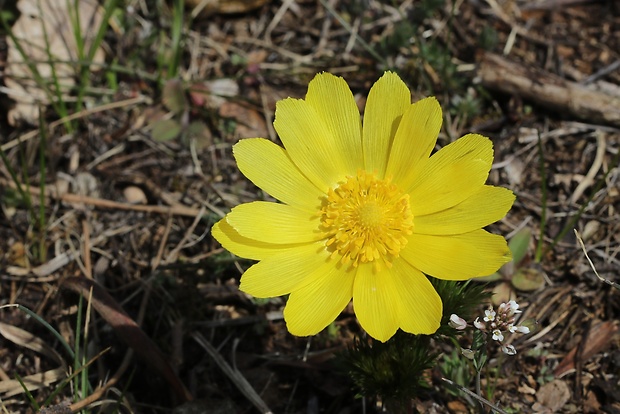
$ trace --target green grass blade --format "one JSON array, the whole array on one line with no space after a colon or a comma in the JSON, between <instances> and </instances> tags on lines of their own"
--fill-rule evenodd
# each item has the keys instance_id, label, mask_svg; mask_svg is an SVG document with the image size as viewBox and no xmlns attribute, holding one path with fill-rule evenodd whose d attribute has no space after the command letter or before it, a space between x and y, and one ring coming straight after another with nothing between
<instances>
[{"instance_id":1,"label":"green grass blade","mask_svg":"<svg viewBox=\"0 0 620 414\"><path fill-rule=\"evenodd\" d=\"M184 14L184 0L174 0L173 9L173 21L171 33L172 57L168 66L168 72L167 77L168 79L176 77L179 69L181 54L182 51L181 44L183 28Z\"/></svg>"},{"instance_id":2,"label":"green grass blade","mask_svg":"<svg viewBox=\"0 0 620 414\"><path fill-rule=\"evenodd\" d=\"M58 108L57 113L62 119L68 115L68 110L62 95L62 90L56 68L56 64L50 63L51 76L51 80L54 87L52 91L49 91L56 97L50 101L56 104L55 109ZM50 62L54 59L49 40L49 36L47 30L48 26L45 26L41 21L42 32L45 45L45 51ZM44 14L41 7L41 0L37 2L40 15L43 16ZM66 124L68 129L71 133L74 129L70 122Z\"/></svg>"},{"instance_id":3,"label":"green grass blade","mask_svg":"<svg viewBox=\"0 0 620 414\"><path fill-rule=\"evenodd\" d=\"M38 412L40 410L40 406L39 406L31 393L26 386L19 374L15 373L15 377L18 382L19 382L23 389L25 394L35 410L36 411Z\"/></svg>"},{"instance_id":4,"label":"green grass blade","mask_svg":"<svg viewBox=\"0 0 620 414\"><path fill-rule=\"evenodd\" d=\"M39 184L40 188L39 195L39 213L38 217L39 237L39 253L38 255L41 262L46 262L46 233L47 229L45 213L46 201L45 195L46 181L46 160L47 138L47 132L41 111L39 111L39 129L40 133L39 150Z\"/></svg>"},{"instance_id":5,"label":"green grass blade","mask_svg":"<svg viewBox=\"0 0 620 414\"><path fill-rule=\"evenodd\" d=\"M12 167L4 151L0 146L0 157L11 177L16 186L17 190L25 203L29 211L33 212L32 199L31 201L30 193L25 191L22 186L20 180L19 180L15 171Z\"/></svg>"},{"instance_id":6,"label":"green grass blade","mask_svg":"<svg viewBox=\"0 0 620 414\"><path fill-rule=\"evenodd\" d=\"M88 53L84 56L84 45L82 42L79 56L80 62L80 71L79 75L80 83L78 86L77 108L81 108L83 104L83 100L87 87L90 86L89 78L90 74L90 70L94 57L101 44L109 26L109 20L117 6L118 0L106 0L105 4L102 6L104 11L100 25L96 33L89 46ZM78 31L77 38L82 39L86 38L82 33L79 18L76 25ZM77 2L76 0L76 11L79 13Z\"/></svg>"}]
</instances>

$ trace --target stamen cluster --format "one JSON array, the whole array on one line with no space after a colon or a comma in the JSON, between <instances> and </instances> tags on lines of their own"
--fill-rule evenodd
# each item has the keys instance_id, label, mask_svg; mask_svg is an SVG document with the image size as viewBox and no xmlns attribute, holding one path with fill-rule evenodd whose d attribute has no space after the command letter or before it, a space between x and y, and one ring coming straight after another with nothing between
<instances>
[{"instance_id":1,"label":"stamen cluster","mask_svg":"<svg viewBox=\"0 0 620 414\"><path fill-rule=\"evenodd\" d=\"M485 333L500 344L503 352L509 355L516 355L516 350L513 345L507 345L503 344L505 333L517 333L528 334L531 330L526 326L516 324L516 315L523 313L519 309L519 305L513 300L506 303L501 303L496 310L491 304L485 311L481 321L478 316L473 323L474 327ZM455 329L462 330L468 326L466 321L457 315L453 314L450 319L449 325Z\"/></svg>"},{"instance_id":2,"label":"stamen cluster","mask_svg":"<svg viewBox=\"0 0 620 414\"><path fill-rule=\"evenodd\" d=\"M321 212L321 227L325 234L327 247L333 249L332 257L341 256L341 262L357 267L359 263L374 262L380 268L379 261L389 268L407 243L407 236L412 235L413 217L409 203L409 196L402 193L389 179L379 180L372 174L359 170L356 176L351 176L334 189L330 189Z\"/></svg>"}]
</instances>

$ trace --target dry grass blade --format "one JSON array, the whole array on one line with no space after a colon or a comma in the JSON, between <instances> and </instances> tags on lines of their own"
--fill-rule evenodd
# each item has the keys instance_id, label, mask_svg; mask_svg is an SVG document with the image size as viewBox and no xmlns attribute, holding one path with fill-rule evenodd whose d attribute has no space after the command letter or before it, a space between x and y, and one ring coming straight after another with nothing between
<instances>
[{"instance_id":1,"label":"dry grass blade","mask_svg":"<svg viewBox=\"0 0 620 414\"><path fill-rule=\"evenodd\" d=\"M589 264L598 279L613 287L617 289L620 289L620 285L619 284L604 278L599 275L593 263L587 253L587 251L583 241L578 231L574 230L576 237Z\"/></svg>"},{"instance_id":2,"label":"dry grass blade","mask_svg":"<svg viewBox=\"0 0 620 414\"><path fill-rule=\"evenodd\" d=\"M54 383L65 379L67 376L65 369L61 368L57 368L55 369L40 373L31 375L21 378L23 383L29 391L35 390L49 386ZM25 391L19 381L16 380L0 381L0 395L2 398L6 398L23 393Z\"/></svg>"},{"instance_id":3,"label":"dry grass blade","mask_svg":"<svg viewBox=\"0 0 620 414\"><path fill-rule=\"evenodd\" d=\"M492 404L492 403L476 394L468 389L446 378L442 378L443 381L457 388L461 391L483 404L487 406L492 410L501 414L508 414L507 412Z\"/></svg>"},{"instance_id":4,"label":"dry grass blade","mask_svg":"<svg viewBox=\"0 0 620 414\"><path fill-rule=\"evenodd\" d=\"M0 323L0 335L4 336L4 337L17 345L27 348L48 357L58 363L62 365L63 369L66 368L63 360L60 355L40 338L34 335L29 332L14 326L1 322Z\"/></svg>"},{"instance_id":5,"label":"dry grass blade","mask_svg":"<svg viewBox=\"0 0 620 414\"><path fill-rule=\"evenodd\" d=\"M597 131L597 149L595 158L588 172L581 182L578 185L571 197L571 202L576 203L583 193L585 189L595 184L595 178L603 163L606 150L606 142L604 134L600 131Z\"/></svg>"},{"instance_id":6,"label":"dry grass blade","mask_svg":"<svg viewBox=\"0 0 620 414\"><path fill-rule=\"evenodd\" d=\"M237 387L252 403L262 414L272 414L272 412L262 399L256 392L243 375L237 370L230 366L213 345L199 333L195 332L191 335L197 343L209 354L224 373L234 382Z\"/></svg>"},{"instance_id":7,"label":"dry grass blade","mask_svg":"<svg viewBox=\"0 0 620 414\"><path fill-rule=\"evenodd\" d=\"M139 96L124 100L86 109L52 122L48 126L50 133L52 133L56 127L60 126L67 122L88 117L89 116L101 112L109 111L115 109L151 102L150 98L140 95ZM17 138L2 144L0 150L5 152L12 148L39 136L40 131L37 129L24 134Z\"/></svg>"},{"instance_id":8,"label":"dry grass blade","mask_svg":"<svg viewBox=\"0 0 620 414\"><path fill-rule=\"evenodd\" d=\"M57 272L62 268L76 259L81 256L81 252L77 250L73 250L67 252L61 253L47 262L32 268L24 268L16 266L9 266L5 269L8 275L20 277L20 281L29 282L39 282L43 283L59 279L59 276L52 275ZM116 229L111 229L91 240L91 246L96 246L113 236L127 233L135 229L135 226L123 226ZM34 277L26 277L30 275L34 275ZM3 182L0 178L0 184Z\"/></svg>"},{"instance_id":9,"label":"dry grass blade","mask_svg":"<svg viewBox=\"0 0 620 414\"><path fill-rule=\"evenodd\" d=\"M17 345L34 351L51 359L62 366L58 368L40 373L35 374L21 378L28 391L31 391L48 386L67 377L67 367L60 355L40 338L27 331L6 323L0 322L0 335ZM23 393L24 389L18 380L5 380L0 382L0 395L4 398L9 397Z\"/></svg>"},{"instance_id":10,"label":"dry grass blade","mask_svg":"<svg viewBox=\"0 0 620 414\"><path fill-rule=\"evenodd\" d=\"M92 280L79 277L71 277L64 281L62 287L72 290L87 298L92 288L92 306L112 327L120 338L137 353L136 354L165 378L178 398L183 401L188 401L194 399L177 376L161 351L141 329L134 320L129 317L121 307L102 287Z\"/></svg>"}]
</instances>

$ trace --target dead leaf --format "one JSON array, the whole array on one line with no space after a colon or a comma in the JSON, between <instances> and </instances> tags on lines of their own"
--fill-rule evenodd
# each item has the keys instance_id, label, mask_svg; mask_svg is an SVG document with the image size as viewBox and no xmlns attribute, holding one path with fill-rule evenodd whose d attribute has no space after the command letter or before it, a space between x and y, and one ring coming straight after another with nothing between
<instances>
[{"instance_id":1,"label":"dead leaf","mask_svg":"<svg viewBox=\"0 0 620 414\"><path fill-rule=\"evenodd\" d=\"M464 403L460 401L456 400L448 402L447 407L450 413L457 414L461 414L468 413L469 411Z\"/></svg>"},{"instance_id":2,"label":"dead leaf","mask_svg":"<svg viewBox=\"0 0 620 414\"><path fill-rule=\"evenodd\" d=\"M584 405L586 408L585 412L601 412L601 404L596 393L591 390L589 390L586 395L585 402L584 400Z\"/></svg>"},{"instance_id":3,"label":"dead leaf","mask_svg":"<svg viewBox=\"0 0 620 414\"><path fill-rule=\"evenodd\" d=\"M14 242L9 248L7 254L7 258L10 263L19 267L27 269L30 268L29 262L26 250L26 248L22 242Z\"/></svg>"},{"instance_id":4,"label":"dead leaf","mask_svg":"<svg viewBox=\"0 0 620 414\"><path fill-rule=\"evenodd\" d=\"M263 49L256 49L258 50L253 50L247 53L246 63L248 66L257 65L266 61L267 57L269 56L269 52L267 50Z\"/></svg>"},{"instance_id":5,"label":"dead leaf","mask_svg":"<svg viewBox=\"0 0 620 414\"><path fill-rule=\"evenodd\" d=\"M502 282L493 287L492 303L497 306L502 303L507 303L508 301L516 299L515 293L510 283L506 282Z\"/></svg>"},{"instance_id":6,"label":"dead leaf","mask_svg":"<svg viewBox=\"0 0 620 414\"><path fill-rule=\"evenodd\" d=\"M564 381L557 379L542 386L536 394L537 402L532 408L539 413L554 413L558 411L569 401L571 394L569 387Z\"/></svg>"},{"instance_id":7,"label":"dead leaf","mask_svg":"<svg viewBox=\"0 0 620 414\"><path fill-rule=\"evenodd\" d=\"M515 158L505 166L504 169L507 175L509 181L512 187L521 185L525 168L525 164L518 158Z\"/></svg>"},{"instance_id":8,"label":"dead leaf","mask_svg":"<svg viewBox=\"0 0 620 414\"><path fill-rule=\"evenodd\" d=\"M596 324L590 329L583 347L582 357L584 362L588 360L593 356L608 347L612 342L614 337L618 332L618 322L614 321L608 321ZM575 368L575 358L580 345L577 345L567 354L555 369L553 374L559 378Z\"/></svg>"},{"instance_id":9,"label":"dead leaf","mask_svg":"<svg viewBox=\"0 0 620 414\"><path fill-rule=\"evenodd\" d=\"M219 107L219 115L224 118L233 118L237 123L235 130L235 138L269 137L268 132L264 117L257 111L235 102L226 102Z\"/></svg>"},{"instance_id":10,"label":"dead leaf","mask_svg":"<svg viewBox=\"0 0 620 414\"><path fill-rule=\"evenodd\" d=\"M239 86L235 80L227 78L223 78L205 82L194 84L189 88L189 94L193 104L197 106L202 106L208 109L216 110L228 100L227 98L235 97L239 95Z\"/></svg>"},{"instance_id":11,"label":"dead leaf","mask_svg":"<svg viewBox=\"0 0 620 414\"><path fill-rule=\"evenodd\" d=\"M49 91L54 91L53 74L57 77L61 89L60 93L66 93L75 83L75 68L79 66L74 64L79 58L72 17L77 14L68 8L78 4L78 17L84 43L84 53L88 53L91 44L102 22L102 17L97 0L82 0L78 2L37 0L19 0L17 6L21 14L11 29L20 47L7 35L8 52L4 78L10 97L16 101L15 107L8 112L8 121L12 126L22 122L37 124L39 116L39 104L49 104L49 95L37 82L28 64L34 66ZM94 54L93 64L102 63L104 59L103 49L99 48ZM95 69L97 65L91 65L91 70Z\"/></svg>"},{"instance_id":12,"label":"dead leaf","mask_svg":"<svg viewBox=\"0 0 620 414\"><path fill-rule=\"evenodd\" d=\"M71 183L71 189L74 194L93 197L98 198L100 197L100 184L98 179L92 174L88 172L80 172L76 174L75 179Z\"/></svg>"}]
</instances>

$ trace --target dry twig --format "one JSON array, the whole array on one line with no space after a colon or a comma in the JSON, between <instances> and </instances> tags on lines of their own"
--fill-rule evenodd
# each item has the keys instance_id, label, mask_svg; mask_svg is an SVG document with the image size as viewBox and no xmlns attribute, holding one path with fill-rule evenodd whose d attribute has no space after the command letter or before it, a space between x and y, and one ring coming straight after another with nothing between
<instances>
[{"instance_id":1,"label":"dry twig","mask_svg":"<svg viewBox=\"0 0 620 414\"><path fill-rule=\"evenodd\" d=\"M491 53L484 53L480 59L478 72L482 84L486 87L507 93L517 95L553 110L593 122L620 126L620 98L593 90L575 82L571 82L538 68L530 67Z\"/></svg>"}]
</instances>

